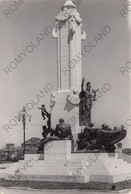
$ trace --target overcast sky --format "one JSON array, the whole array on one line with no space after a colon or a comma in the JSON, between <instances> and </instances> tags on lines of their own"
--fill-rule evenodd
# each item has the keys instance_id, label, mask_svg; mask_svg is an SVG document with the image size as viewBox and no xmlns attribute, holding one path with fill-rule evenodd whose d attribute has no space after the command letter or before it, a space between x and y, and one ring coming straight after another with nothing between
<instances>
[{"instance_id":1,"label":"overcast sky","mask_svg":"<svg viewBox=\"0 0 131 194\"><path fill-rule=\"evenodd\" d=\"M41 129L43 122L40 112L41 111L36 108L42 104L47 104L47 110L50 110L49 106L50 96L52 92L57 90L57 52L56 39L53 39L50 32L39 44L32 52L26 51L26 56L23 55L23 61L19 63L17 67L13 66L14 58L18 58L19 54L25 51L25 48L32 49L28 47L31 43L36 44L36 39L45 28L49 30L55 28L55 17L58 15L65 0L25 0L20 4L13 6L15 4L13 0L8 1L0 1L0 89L1 93L0 98L0 147L9 142L17 143L15 145L20 145L23 140L23 136L22 123L20 122L7 132L2 128L9 123L23 106L33 101L36 103L37 99L36 96L46 85L48 82L53 87L50 93L46 93L44 98L40 98L39 104L33 106L33 110L27 110L28 113L32 115L32 121L26 125L26 139L33 137L41 137ZM123 16L119 13L123 9L127 9L127 1L123 0L81 0L77 8L83 20L83 24L82 29L86 32L87 36L86 40L82 42L82 48L90 42L92 45L95 43L94 38L107 25L111 30L93 49L93 46L90 53L84 52L83 63L82 67L84 76L86 81L90 81L94 89L102 88L105 83L108 83L112 88L105 94L99 100L93 108L92 113L92 118L96 125L107 123L110 125L119 125L123 123L126 118L130 116L130 88L129 71L122 75L119 70L130 59L129 18L125 13ZM3 71L11 63L12 68L8 74ZM8 10L12 13L7 15Z\"/></svg>"}]
</instances>

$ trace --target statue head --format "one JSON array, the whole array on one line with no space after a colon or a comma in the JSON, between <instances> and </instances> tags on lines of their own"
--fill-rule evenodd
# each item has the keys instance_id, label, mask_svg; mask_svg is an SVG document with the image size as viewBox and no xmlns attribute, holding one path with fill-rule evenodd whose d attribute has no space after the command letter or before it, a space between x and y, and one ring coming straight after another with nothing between
<instances>
[{"instance_id":1,"label":"statue head","mask_svg":"<svg viewBox=\"0 0 131 194\"><path fill-rule=\"evenodd\" d=\"M121 148L122 147L122 143L120 142L117 143L117 148Z\"/></svg>"},{"instance_id":2,"label":"statue head","mask_svg":"<svg viewBox=\"0 0 131 194\"><path fill-rule=\"evenodd\" d=\"M102 123L102 129L106 129L110 126L104 123L103 125Z\"/></svg>"},{"instance_id":3,"label":"statue head","mask_svg":"<svg viewBox=\"0 0 131 194\"><path fill-rule=\"evenodd\" d=\"M47 128L45 125L41 128L44 130Z\"/></svg>"},{"instance_id":4,"label":"statue head","mask_svg":"<svg viewBox=\"0 0 131 194\"><path fill-rule=\"evenodd\" d=\"M64 119L62 118L60 118L59 121L60 124L64 123Z\"/></svg>"},{"instance_id":5,"label":"statue head","mask_svg":"<svg viewBox=\"0 0 131 194\"><path fill-rule=\"evenodd\" d=\"M40 106L43 108L45 108L45 105L43 104Z\"/></svg>"},{"instance_id":6,"label":"statue head","mask_svg":"<svg viewBox=\"0 0 131 194\"><path fill-rule=\"evenodd\" d=\"M76 5L70 0L66 0L66 1L62 7L62 10L66 9L70 10L71 9L76 9Z\"/></svg>"},{"instance_id":7,"label":"statue head","mask_svg":"<svg viewBox=\"0 0 131 194\"><path fill-rule=\"evenodd\" d=\"M86 84L86 90L91 90L91 84L92 83L88 82Z\"/></svg>"},{"instance_id":8,"label":"statue head","mask_svg":"<svg viewBox=\"0 0 131 194\"><path fill-rule=\"evenodd\" d=\"M120 129L118 128L120 127L116 126L114 127L114 131L116 131Z\"/></svg>"},{"instance_id":9,"label":"statue head","mask_svg":"<svg viewBox=\"0 0 131 194\"><path fill-rule=\"evenodd\" d=\"M73 90L73 94L76 94L77 93L76 90Z\"/></svg>"},{"instance_id":10,"label":"statue head","mask_svg":"<svg viewBox=\"0 0 131 194\"><path fill-rule=\"evenodd\" d=\"M93 127L94 125L91 121L89 124L88 122L88 127Z\"/></svg>"},{"instance_id":11,"label":"statue head","mask_svg":"<svg viewBox=\"0 0 131 194\"><path fill-rule=\"evenodd\" d=\"M124 124L120 126L121 130L125 130L125 125Z\"/></svg>"}]
</instances>

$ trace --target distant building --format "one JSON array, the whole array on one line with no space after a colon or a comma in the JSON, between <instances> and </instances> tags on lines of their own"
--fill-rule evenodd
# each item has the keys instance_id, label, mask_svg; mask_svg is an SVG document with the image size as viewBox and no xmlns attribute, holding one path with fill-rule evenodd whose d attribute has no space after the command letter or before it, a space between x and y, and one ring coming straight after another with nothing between
<instances>
[{"instance_id":1,"label":"distant building","mask_svg":"<svg viewBox=\"0 0 131 194\"><path fill-rule=\"evenodd\" d=\"M21 146L15 146L15 144L11 143L7 143L3 149L0 149L0 161L15 161L19 160L23 158L23 144L22 142ZM25 153L32 154L33 154L37 153L38 147L40 143L40 138L38 138L32 137L32 138L26 141L25 144Z\"/></svg>"},{"instance_id":2,"label":"distant building","mask_svg":"<svg viewBox=\"0 0 131 194\"><path fill-rule=\"evenodd\" d=\"M0 160L2 161L6 161L15 160L13 161L21 159L22 157L23 150L21 146L15 146L15 144L11 143L7 143L3 149L0 149Z\"/></svg>"},{"instance_id":3,"label":"distant building","mask_svg":"<svg viewBox=\"0 0 131 194\"><path fill-rule=\"evenodd\" d=\"M5 148L10 149L12 149L13 148L15 144L11 143L7 143Z\"/></svg>"},{"instance_id":4,"label":"distant building","mask_svg":"<svg viewBox=\"0 0 131 194\"><path fill-rule=\"evenodd\" d=\"M38 147L40 143L40 138L38 138L32 137L32 138L26 141L25 144L25 153L31 153L29 154L37 153ZM23 147L24 144L22 143L21 145L23 149L24 145Z\"/></svg>"}]
</instances>

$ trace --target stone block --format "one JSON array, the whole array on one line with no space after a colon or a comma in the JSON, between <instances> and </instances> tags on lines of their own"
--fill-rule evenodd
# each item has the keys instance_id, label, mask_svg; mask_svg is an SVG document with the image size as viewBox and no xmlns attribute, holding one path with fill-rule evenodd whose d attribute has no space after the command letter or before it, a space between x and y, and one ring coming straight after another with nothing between
<instances>
[{"instance_id":1,"label":"stone block","mask_svg":"<svg viewBox=\"0 0 131 194\"><path fill-rule=\"evenodd\" d=\"M72 183L82 183L89 182L89 177L87 176L88 177L80 176L75 176L75 177L71 175L46 175L40 174L42 175L32 174L20 175L22 174L18 175L17 176L17 180L19 180L26 181L24 180L31 181L36 181L51 182L64 182L69 183L67 182ZM13 174L6 174L5 177L6 180L16 180L16 176Z\"/></svg>"},{"instance_id":2,"label":"stone block","mask_svg":"<svg viewBox=\"0 0 131 194\"><path fill-rule=\"evenodd\" d=\"M78 120L77 123L74 119L75 116L78 112L78 107L77 107L73 105L69 104L69 102L67 102L67 97L69 93L69 90L66 91L58 92L58 94L57 98L56 103L52 110L52 115L51 119L52 127L55 128L59 121L60 120L58 119L63 117L65 120L65 122L71 125L72 132L74 133L79 132L79 118L76 120ZM61 85L66 89L67 89L67 85L63 85L65 84Z\"/></svg>"},{"instance_id":3,"label":"stone block","mask_svg":"<svg viewBox=\"0 0 131 194\"><path fill-rule=\"evenodd\" d=\"M46 150L45 151L44 159L47 160L51 160L49 159L54 160L70 160L71 158L71 141L69 140L63 140L61 141L55 141L51 142L53 143L53 145L50 149Z\"/></svg>"},{"instance_id":4,"label":"stone block","mask_svg":"<svg viewBox=\"0 0 131 194\"><path fill-rule=\"evenodd\" d=\"M41 154L25 154L24 160L26 161L34 159L32 160L36 161L39 160L41 156Z\"/></svg>"}]
</instances>

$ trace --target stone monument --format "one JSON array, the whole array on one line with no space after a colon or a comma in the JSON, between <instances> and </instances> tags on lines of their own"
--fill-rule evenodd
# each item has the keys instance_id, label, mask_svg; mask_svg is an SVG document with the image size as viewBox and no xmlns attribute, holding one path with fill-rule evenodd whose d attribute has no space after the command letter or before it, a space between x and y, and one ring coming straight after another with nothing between
<instances>
[{"instance_id":1,"label":"stone monument","mask_svg":"<svg viewBox=\"0 0 131 194\"><path fill-rule=\"evenodd\" d=\"M51 120L52 128L55 128L58 122L60 117L64 118L66 123L70 124L72 128L72 132L74 136L78 134L79 130L79 94L81 90L82 70L82 64L81 45L81 41L86 39L86 35L84 31L82 31L82 20L79 13L77 11L76 7L71 0L67 0L62 7L61 11L56 18L56 27L53 31L52 34L54 38L57 38L58 56L57 73L58 81L57 79L58 86L58 90L56 93L56 100L53 108L52 109L51 116ZM71 122L74 118L75 122ZM75 66L74 64L75 61Z\"/></svg>"},{"instance_id":2,"label":"stone monument","mask_svg":"<svg viewBox=\"0 0 131 194\"><path fill-rule=\"evenodd\" d=\"M82 68L82 60L77 60L81 53L81 40L86 39L86 33L81 31L82 24L82 20L75 6L71 0L67 0L64 4L60 13L56 18L56 28L52 31L53 37L57 38L58 50L58 64L57 68L58 78L58 91L51 96L51 115L48 115L44 105L39 109L41 109L43 120L45 116L49 118L48 127L50 127L50 117L51 119L51 126L54 130L57 124L58 133L61 127L64 131L66 129L58 123L60 118L64 118L65 122L70 124L71 119L75 117L76 121L71 127L74 138L80 133L81 128L79 118L79 109L81 106L87 106L85 117L86 123L81 124L89 124L92 129L84 128L85 132L88 138L85 142L87 147L87 142L92 143L88 146L92 148L100 146L103 147L103 145L109 150L106 139L108 134L108 142L115 143L122 139L126 134L123 128L122 128L121 132L116 130L113 133L104 123L101 129L93 129L93 125L90 123L91 119L91 114L92 102L95 98L96 91L90 91L90 81L87 85L87 89L84 91L85 104L81 104L81 97L84 98L81 94ZM76 182L85 183L91 181L97 182L114 183L124 181L130 176L131 170L131 164L129 164L121 158L118 159L118 153L106 153L94 152L94 150L90 153L85 152L71 153L71 140L64 140L58 139L54 141L47 142L46 146L47 146L43 153L31 155L32 154L25 154L25 159L8 167L1 172L0 177L10 180L16 180L19 176L19 180L28 180L56 182ZM29 163L29 165L32 160L32 167L27 168L26 171L22 172L23 166ZM92 139L93 134L97 134L97 138ZM74 60L76 61L75 66L71 64ZM114 139L114 134L118 137ZM79 147L81 147L81 142L79 142Z\"/></svg>"}]
</instances>

